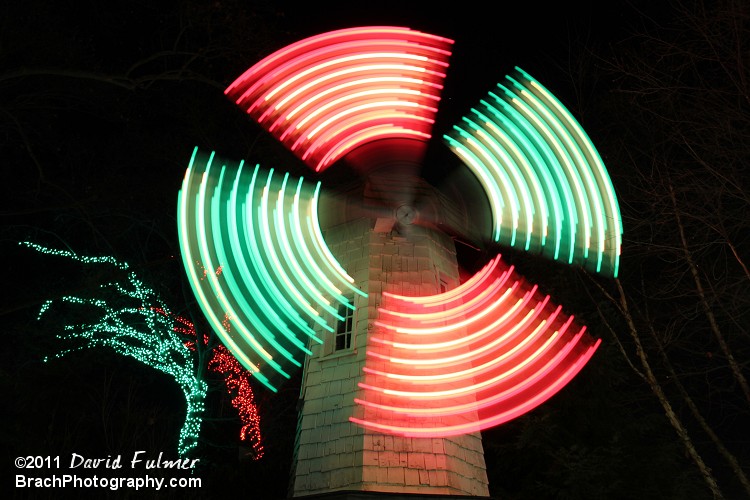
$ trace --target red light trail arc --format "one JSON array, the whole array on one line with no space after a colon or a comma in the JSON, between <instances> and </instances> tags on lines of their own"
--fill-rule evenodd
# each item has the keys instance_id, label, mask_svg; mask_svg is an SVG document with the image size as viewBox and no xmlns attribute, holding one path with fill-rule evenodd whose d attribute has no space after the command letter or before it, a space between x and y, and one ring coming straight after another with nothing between
<instances>
[{"instance_id":1,"label":"red light trail arc","mask_svg":"<svg viewBox=\"0 0 750 500\"><path fill-rule=\"evenodd\" d=\"M360 145L380 138L410 138L429 139L446 73L452 40L400 27L375 27L345 29L314 36L289 46L265 58L249 69L226 89L225 93L304 162L316 171L322 171Z\"/></svg>"},{"instance_id":2,"label":"red light trail arc","mask_svg":"<svg viewBox=\"0 0 750 500\"><path fill-rule=\"evenodd\" d=\"M383 293L384 306L379 309L378 331L369 339L364 382L359 383L363 396L355 400L361 409L350 420L362 426L383 432L407 436L442 437L476 431L500 424L530 410L546 401L568 383L588 361L600 343L587 335L585 327L579 326L533 286L527 284L497 256L470 280L452 291L428 297L409 297Z\"/></svg>"}]
</instances>

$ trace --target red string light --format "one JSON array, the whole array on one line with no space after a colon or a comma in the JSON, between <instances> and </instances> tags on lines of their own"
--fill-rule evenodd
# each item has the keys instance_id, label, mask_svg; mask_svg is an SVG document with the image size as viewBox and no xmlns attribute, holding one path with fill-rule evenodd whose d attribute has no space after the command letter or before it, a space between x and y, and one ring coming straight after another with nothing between
<instances>
[{"instance_id":1,"label":"red string light","mask_svg":"<svg viewBox=\"0 0 750 500\"><path fill-rule=\"evenodd\" d=\"M251 375L223 345L220 344L213 348L211 357L208 363L209 370L222 375L228 392L232 396L231 404L238 412L242 425L239 436L241 441L249 443L253 453L253 459L257 460L263 457L264 451L260 429L260 418L250 380ZM174 316L175 324L172 330L191 338L185 341L185 346L195 351L197 333L192 322L182 316ZM203 346L208 345L209 337L203 334ZM229 328L228 317L223 322L225 328ZM166 315L165 311L154 308L155 312ZM217 274L222 271L219 267Z\"/></svg>"}]
</instances>

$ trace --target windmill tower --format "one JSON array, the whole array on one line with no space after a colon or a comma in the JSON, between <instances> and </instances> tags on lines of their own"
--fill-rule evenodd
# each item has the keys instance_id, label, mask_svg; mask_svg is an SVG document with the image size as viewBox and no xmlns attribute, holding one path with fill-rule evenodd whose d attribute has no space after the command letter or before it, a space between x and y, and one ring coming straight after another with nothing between
<instances>
[{"instance_id":1,"label":"windmill tower","mask_svg":"<svg viewBox=\"0 0 750 500\"><path fill-rule=\"evenodd\" d=\"M345 319L337 322L336 332L323 345L316 345L306 362L301 391L299 423L291 488L293 497L341 490L389 493L431 494L438 498L459 495L484 497L488 495L488 483L480 434L476 432L446 438L393 436L358 426L349 420L353 415L376 411L356 408L355 401L363 390L358 385L367 381L365 370L369 339L378 333L378 310L383 302L383 291L410 296L435 295L455 288L460 282L454 239L433 222L458 218L460 213L445 197L419 177L417 165L403 160L390 163L377 153L403 151L405 146L381 141L360 148L348 157L348 171L364 170L366 176L341 198L329 198L329 205L321 209L321 219L327 244L340 263L354 277L356 286L369 294L355 299L355 311L340 311Z\"/></svg>"},{"instance_id":2,"label":"windmill tower","mask_svg":"<svg viewBox=\"0 0 750 500\"><path fill-rule=\"evenodd\" d=\"M295 369L304 370L291 495L354 498L370 495L488 496L480 431L529 412L559 391L583 368L600 343L497 255L469 279L460 279L455 244L458 239L524 251L607 275L617 275L622 226L615 194L601 159L580 125L550 92L519 67L442 139L467 169L466 184L453 185L461 204L422 180L422 163L435 118L453 41L404 28L379 26L346 29L314 36L279 50L257 63L227 88L226 94L335 190L325 190L271 169L223 163L212 155L193 154L179 197L179 234L184 264L198 301L217 335L259 382L274 392Z\"/></svg>"}]
</instances>

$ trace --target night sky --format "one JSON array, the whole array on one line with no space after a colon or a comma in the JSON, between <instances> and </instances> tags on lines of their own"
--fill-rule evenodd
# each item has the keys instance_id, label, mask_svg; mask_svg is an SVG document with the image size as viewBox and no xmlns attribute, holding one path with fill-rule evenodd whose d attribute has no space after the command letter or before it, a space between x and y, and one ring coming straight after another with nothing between
<instances>
[{"instance_id":1,"label":"night sky","mask_svg":"<svg viewBox=\"0 0 750 500\"><path fill-rule=\"evenodd\" d=\"M461 2L439 7L437 2L288 2L227 0L174 2L59 3L34 0L0 6L0 159L4 179L0 196L4 289L0 312L3 340L0 386L6 395L2 424L3 464L9 475L18 473L11 463L17 456L70 456L73 452L100 458L142 450L176 456L177 435L184 416L184 396L170 377L105 348L85 349L45 363L42 359L71 347L55 337L66 324L90 321L85 310L62 307L37 320L42 303L67 295L96 296L102 284L125 277L114 270L41 254L17 245L24 240L85 255L109 255L128 262L174 311L208 331L183 274L175 219L178 190L194 146L307 175L306 168L224 97L223 89L253 63L294 41L329 30L366 25L400 25L456 40L433 137L439 137L516 65L529 72L564 102L586 129L608 166L624 212L626 239L622 280L656 376L722 487L725 498L748 498L735 473L695 417L674 379L673 367L712 428L748 471L750 408L712 331L721 327L745 375L748 371L748 281L748 204L741 166L750 161L750 113L747 102L750 60L736 70L704 60L691 71L668 58L681 56L680 44L661 54L668 65L658 78L685 78L668 90L628 89L633 77L614 62L635 60L631 68L659 68L646 43L632 43L635 32L672 26L678 9L646 0L541 4L528 2ZM553 498L711 498L711 492L651 389L618 302L614 282L589 278L579 271L515 255L517 266L585 322L605 343L590 364L563 393L528 416L484 433L491 495L505 499ZM258 461L238 438L239 420L218 378L211 379L208 412L196 457L202 456L204 485L200 492L175 491L157 498L212 498L239 494L252 498L283 498L286 494L296 420L299 379L293 379L276 395L255 387L266 455ZM673 220L654 222L684 200L688 237L680 238ZM60 490L17 489L6 479L5 488L14 498L61 498ZM740 24L738 43L714 48L718 58L735 48L750 55L750 33ZM692 283L690 269L700 269L709 298L702 302ZM427 159L438 165L446 158L436 141ZM131 496L122 491L105 493L108 498L152 498L152 492ZM690 268L679 244L686 241L698 267ZM714 163L725 168L709 178L700 169ZM676 204L670 206L667 186L677 186ZM713 323L706 318L705 305L716 310ZM664 335L652 340L648 324ZM715 40L734 40L723 30ZM734 81L746 90L732 95ZM705 109L721 111L703 120Z\"/></svg>"},{"instance_id":2,"label":"night sky","mask_svg":"<svg viewBox=\"0 0 750 500\"><path fill-rule=\"evenodd\" d=\"M585 46L591 49L615 43L644 21L638 11L650 2L555 2L544 5L531 2L503 2L490 9L482 2L471 2L438 8L435 3L422 1L412 2L385 1L359 7L347 2L301 3L284 11L284 22L296 32L306 36L347 26L372 25L390 25L403 26L450 38L455 41L440 112L442 118L436 126L448 127L510 71L516 64L551 86L562 98L575 99L574 90L566 79L576 51ZM652 6L648 16L662 15Z\"/></svg>"}]
</instances>

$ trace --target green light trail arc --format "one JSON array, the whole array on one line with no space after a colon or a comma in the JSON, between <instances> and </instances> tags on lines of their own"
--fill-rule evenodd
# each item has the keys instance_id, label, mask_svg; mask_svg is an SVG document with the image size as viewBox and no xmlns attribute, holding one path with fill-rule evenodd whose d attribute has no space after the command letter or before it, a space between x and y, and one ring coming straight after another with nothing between
<instances>
[{"instance_id":1,"label":"green light trail arc","mask_svg":"<svg viewBox=\"0 0 750 500\"><path fill-rule=\"evenodd\" d=\"M322 342L314 328L315 324L332 333L340 304L352 309L354 305L345 295L368 295L356 287L353 280L335 259L325 244L317 218L320 184L311 185L285 174L280 175L272 169L246 168L243 162L229 166L216 159L214 153L207 155L195 148L178 197L178 228L184 264L190 284L209 323L225 345L258 380L273 391L277 391L278 381L289 378L292 371L302 366L305 354L309 356L308 341ZM204 273L203 269L221 269L221 273Z\"/></svg>"},{"instance_id":2,"label":"green light trail arc","mask_svg":"<svg viewBox=\"0 0 750 500\"><path fill-rule=\"evenodd\" d=\"M571 264L579 264L591 271L617 277L622 240L622 222L616 196L611 181L598 152L571 113L543 86L520 68L514 72L483 100L445 137L447 145L477 177L489 198L493 220L492 239L500 244L518 248Z\"/></svg>"}]
</instances>

